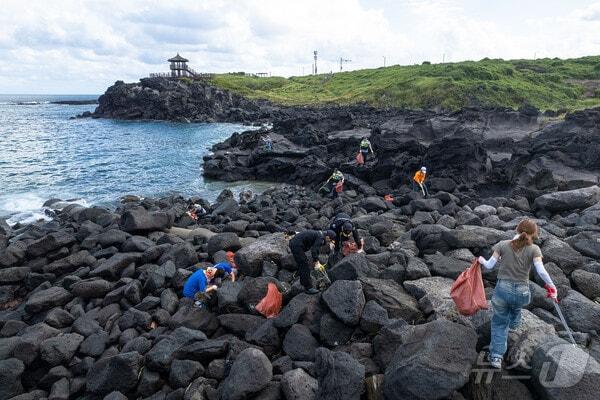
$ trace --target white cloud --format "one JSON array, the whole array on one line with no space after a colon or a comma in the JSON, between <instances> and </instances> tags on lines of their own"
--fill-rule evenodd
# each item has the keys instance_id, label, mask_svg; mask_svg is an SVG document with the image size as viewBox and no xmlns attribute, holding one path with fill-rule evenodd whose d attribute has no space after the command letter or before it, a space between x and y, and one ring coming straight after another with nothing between
<instances>
[{"instance_id":1,"label":"white cloud","mask_svg":"<svg viewBox=\"0 0 600 400\"><path fill-rule=\"evenodd\" d=\"M353 69L382 66L382 56L386 56L388 65L419 63L425 60L440 62L444 53L447 61L485 58L531 58L535 52L540 57L572 57L600 53L600 2L590 2L567 13L536 18L515 12L512 25L492 12L475 15L468 10L464 0L409 0L402 2L379 0L310 0L302 1L280 0L182 0L145 2L128 0L101 0L92 2L31 0L24 8L22 1L4 0L0 13L0 92L101 92L117 79L132 81L149 73L168 70L166 59L180 51L195 70L217 72L235 71L268 72L286 76L310 72L313 50L319 50L319 71L339 70L339 57L353 60L344 69Z\"/></svg>"}]
</instances>

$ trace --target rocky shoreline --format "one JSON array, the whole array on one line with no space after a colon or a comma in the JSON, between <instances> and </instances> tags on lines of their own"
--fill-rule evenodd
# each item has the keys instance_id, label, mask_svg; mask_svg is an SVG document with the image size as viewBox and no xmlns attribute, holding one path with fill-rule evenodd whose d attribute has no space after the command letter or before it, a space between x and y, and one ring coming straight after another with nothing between
<instances>
[{"instance_id":1,"label":"rocky shoreline","mask_svg":"<svg viewBox=\"0 0 600 400\"><path fill-rule=\"evenodd\" d=\"M465 109L451 113L405 110L378 110L363 106L314 109L282 109L273 115L273 128L235 134L229 139L213 147L213 153L204 157L204 176L229 181L244 179L267 180L318 187L338 167L343 173L350 188L369 194L386 195L400 191L410 184L410 176L423 165L427 165L430 185L438 190L482 193L486 196L525 196L531 201L541 194L558 190L568 190L598 184L600 178L600 108L569 113L562 119L547 113L541 114L536 110ZM364 166L358 166L354 160L362 137L369 137L376 155ZM273 149L265 152L260 139L267 133L273 141Z\"/></svg>"},{"instance_id":2,"label":"rocky shoreline","mask_svg":"<svg viewBox=\"0 0 600 400\"><path fill-rule=\"evenodd\" d=\"M0 399L225 399L369 399L596 399L600 372L600 192L600 108L576 112L561 118L532 109L466 109L451 113L365 107L283 108L244 99L200 82L192 84L161 79L142 79L139 84L116 83L102 96L92 117L192 121L272 122L272 127L240 133L213 147L213 153L205 157L204 176L229 181L248 179L284 182L258 195L235 197L225 190L213 204L199 198L124 199L118 208L86 207L53 199L44 205L55 210L54 221L11 227L0 219ZM531 275L532 300L523 313L522 326L510 332L505 370L492 372L482 358L490 335L491 309L467 317L459 315L449 294L453 280L479 255L488 256L492 245L511 236L522 218L534 218L541 228L539 242L547 269L558 288L560 304L579 346L571 346L561 323L537 276ZM332 218L341 211L350 215L364 242L364 252L338 260L322 255L333 284L317 295L307 295L299 283L285 232L327 228ZM198 264L205 266L224 260L226 251L234 251L241 279L222 283L214 307L199 309L182 296L182 286ZM271 282L283 293L283 308L276 318L266 319L255 310ZM346 178L345 189L335 201L315 193L334 168L341 168ZM428 166L431 197L425 198L408 188L408 177L423 164ZM360 138L369 137L377 156L359 168L354 160ZM201 204L208 213L196 222L186 213L190 204ZM492 297L496 271L483 274L488 299ZM267 134L273 139L273 150L262 149L261 138Z\"/></svg>"},{"instance_id":3,"label":"rocky shoreline","mask_svg":"<svg viewBox=\"0 0 600 400\"><path fill-rule=\"evenodd\" d=\"M180 81L163 78L143 78L137 83L126 83L119 81L107 89L105 93L98 98L98 106L94 112L85 112L77 117L105 118L131 120L166 120L182 122L216 122L259 123L268 119L274 107L265 102L255 102L228 91L217 88L204 81Z\"/></svg>"},{"instance_id":4,"label":"rocky shoreline","mask_svg":"<svg viewBox=\"0 0 600 400\"><path fill-rule=\"evenodd\" d=\"M596 399L600 368L600 247L599 186L541 195L535 198L477 197L458 191L435 190L427 200L412 192L396 196L393 203L349 188L336 200L324 199L306 187L280 185L252 198L235 199L225 190L213 205L198 198L129 199L116 210L48 202L47 206L57 209L55 221L13 228L0 224L0 398L179 399L387 399L415 398L490 399L496 398L543 399ZM568 346L563 328L537 277L531 279L532 301L524 313L522 326L510 333L507 363L517 367L493 375L491 383L477 379L477 371L485 368L480 353L489 341L491 311L481 311L471 318L458 315L449 294L450 285L476 255L486 255L491 245L512 235L517 222L524 217L535 217L541 227L540 244L548 270L559 289L562 309L581 347ZM295 276L295 267L283 231L325 228L337 212L349 213L365 241L365 254L350 255L328 268L333 284L319 295L305 295ZM182 285L198 262L205 265L224 259L226 249L234 251L242 279L222 284L214 309L197 309L181 295ZM265 319L253 309L264 296L268 282L276 282L284 295L284 306L277 318ZM582 371L581 378L568 387L544 386L544 368L555 368L559 362L568 363L567 371ZM209 213L196 223L186 213L188 203L201 203ZM485 273L484 280L488 297L492 295L495 273Z\"/></svg>"}]
</instances>

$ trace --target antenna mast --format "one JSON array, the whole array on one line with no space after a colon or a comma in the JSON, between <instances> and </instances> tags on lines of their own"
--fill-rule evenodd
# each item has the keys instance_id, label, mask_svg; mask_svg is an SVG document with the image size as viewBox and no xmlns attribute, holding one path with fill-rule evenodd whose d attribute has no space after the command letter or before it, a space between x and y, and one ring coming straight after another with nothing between
<instances>
[{"instance_id":1,"label":"antenna mast","mask_svg":"<svg viewBox=\"0 0 600 400\"><path fill-rule=\"evenodd\" d=\"M353 60L347 59L342 58L344 57L340 57L340 61L339 59L340 65L340 73L343 69L343 65L344 63L348 63L352 61Z\"/></svg>"},{"instance_id":2,"label":"antenna mast","mask_svg":"<svg viewBox=\"0 0 600 400\"><path fill-rule=\"evenodd\" d=\"M312 53L314 53L314 73L316 76L317 72L317 50L316 50Z\"/></svg>"}]
</instances>

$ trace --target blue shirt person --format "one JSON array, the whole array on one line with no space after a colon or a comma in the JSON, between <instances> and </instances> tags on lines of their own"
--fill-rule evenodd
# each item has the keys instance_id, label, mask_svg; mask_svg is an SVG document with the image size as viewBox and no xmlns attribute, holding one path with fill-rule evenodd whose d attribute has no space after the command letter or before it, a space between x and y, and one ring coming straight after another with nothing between
<instances>
[{"instance_id":1,"label":"blue shirt person","mask_svg":"<svg viewBox=\"0 0 600 400\"><path fill-rule=\"evenodd\" d=\"M183 294L186 297L194 299L197 293L208 293L217 289L216 285L207 286L217 277L223 276L225 272L225 266L215 267L209 267L204 270L200 269L194 272L187 280L184 285ZM229 268L231 270L230 265Z\"/></svg>"}]
</instances>

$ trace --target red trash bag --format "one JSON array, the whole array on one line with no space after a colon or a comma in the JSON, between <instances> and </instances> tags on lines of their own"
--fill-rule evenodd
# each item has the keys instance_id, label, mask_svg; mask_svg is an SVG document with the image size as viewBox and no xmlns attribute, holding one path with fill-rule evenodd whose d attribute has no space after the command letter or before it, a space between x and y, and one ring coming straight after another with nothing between
<instances>
[{"instance_id":1,"label":"red trash bag","mask_svg":"<svg viewBox=\"0 0 600 400\"><path fill-rule=\"evenodd\" d=\"M279 291L277 287L274 282L269 282L267 286L267 293L263 299L256 305L255 309L260 313L267 318L271 318L276 317L279 313L282 307L282 300L283 296Z\"/></svg>"},{"instance_id":2,"label":"red trash bag","mask_svg":"<svg viewBox=\"0 0 600 400\"><path fill-rule=\"evenodd\" d=\"M355 253L358 251L358 247L356 243L352 240L348 240L350 241L345 241L342 246L342 253L344 257L350 254ZM361 239L362 246L364 246L364 239Z\"/></svg>"},{"instance_id":3,"label":"red trash bag","mask_svg":"<svg viewBox=\"0 0 600 400\"><path fill-rule=\"evenodd\" d=\"M358 152L356 159L357 163L359 166L364 164L364 157L362 153L363 152Z\"/></svg>"},{"instance_id":4,"label":"red trash bag","mask_svg":"<svg viewBox=\"0 0 600 400\"><path fill-rule=\"evenodd\" d=\"M343 181L341 181L337 183L335 187L335 191L338 193L341 193L343 190Z\"/></svg>"},{"instance_id":5,"label":"red trash bag","mask_svg":"<svg viewBox=\"0 0 600 400\"><path fill-rule=\"evenodd\" d=\"M451 288L450 294L455 303L460 314L467 316L473 315L479 310L489 308L486 299L479 261L474 260L469 268L462 272L453 284Z\"/></svg>"}]
</instances>

